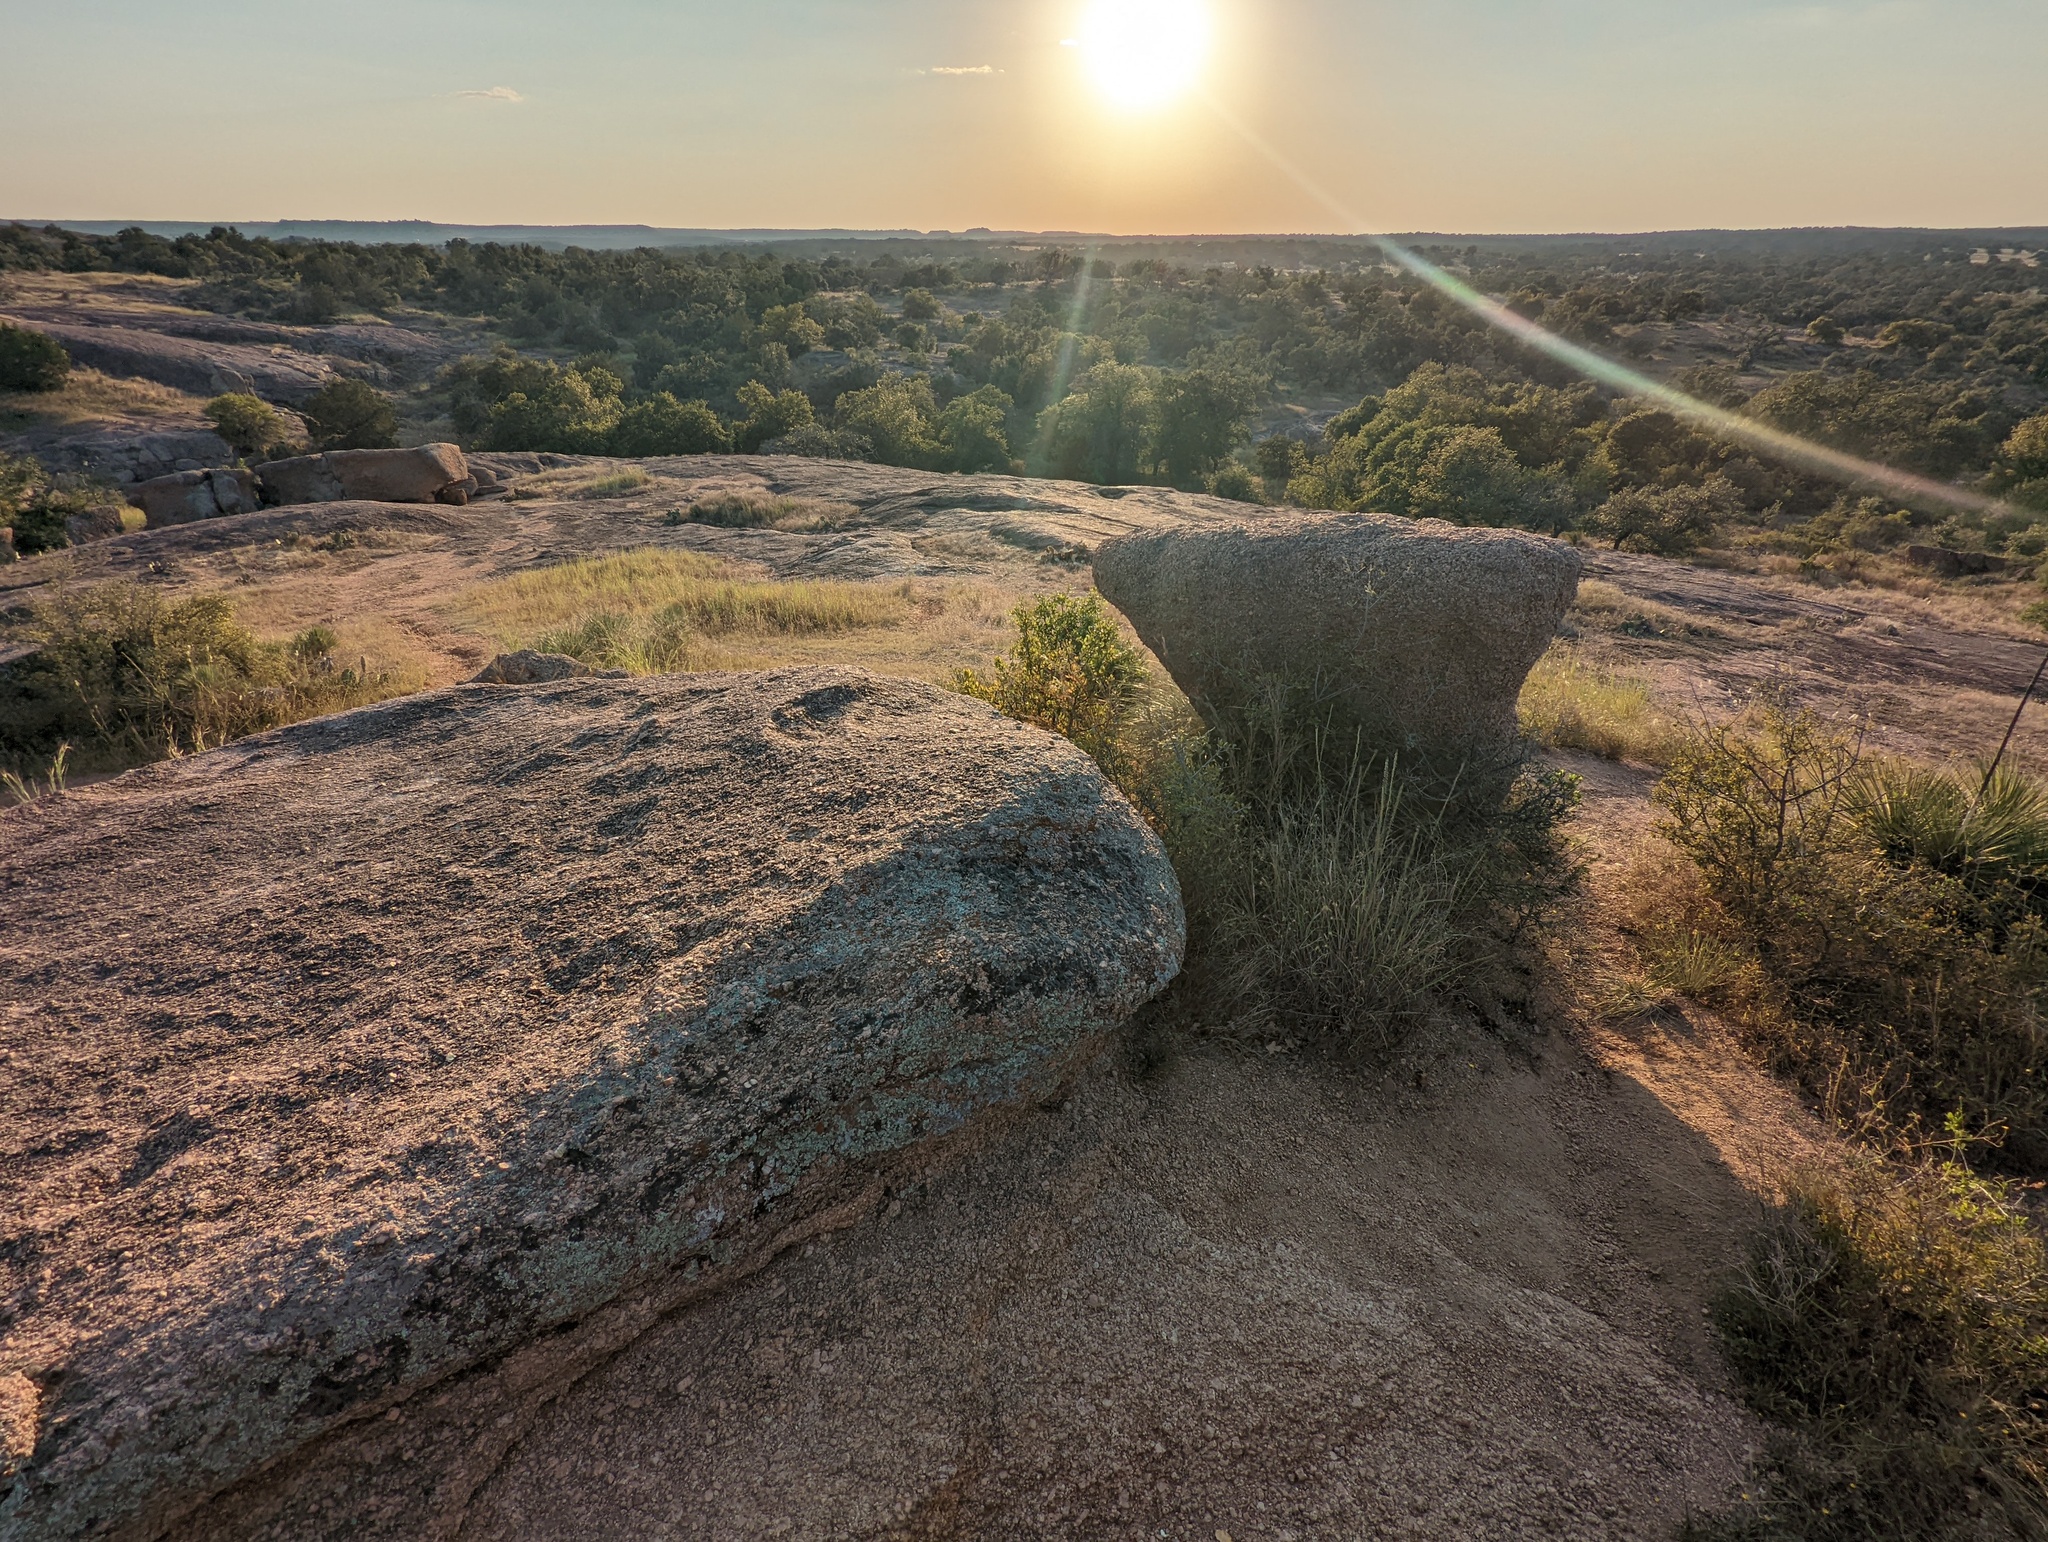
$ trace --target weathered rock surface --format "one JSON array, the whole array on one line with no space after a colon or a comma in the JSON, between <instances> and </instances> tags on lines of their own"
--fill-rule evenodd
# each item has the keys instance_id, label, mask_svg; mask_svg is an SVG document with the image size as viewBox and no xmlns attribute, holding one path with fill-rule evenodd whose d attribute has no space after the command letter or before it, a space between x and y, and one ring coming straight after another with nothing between
<instances>
[{"instance_id":1,"label":"weathered rock surface","mask_svg":"<svg viewBox=\"0 0 2048 1542\"><path fill-rule=\"evenodd\" d=\"M28 324L60 341L76 364L119 376L145 379L203 396L239 391L297 405L338 375L325 359L280 348L197 340L129 326L68 324L34 319Z\"/></svg>"},{"instance_id":2,"label":"weathered rock surface","mask_svg":"<svg viewBox=\"0 0 2048 1542\"><path fill-rule=\"evenodd\" d=\"M571 656L526 650L499 655L472 679L472 684L521 685L551 683L588 676L593 672L589 666Z\"/></svg>"},{"instance_id":3,"label":"weathered rock surface","mask_svg":"<svg viewBox=\"0 0 2048 1542\"><path fill-rule=\"evenodd\" d=\"M1289 515L1129 535L1104 544L1095 555L1095 579L1209 722L1231 733L1268 711L1275 682L1300 690L1317 712L1326 712L1340 742L1361 734L1366 748L1441 764L1499 765L1515 756L1517 693L1575 595L1582 561L1569 546L1533 534L1369 514Z\"/></svg>"},{"instance_id":4,"label":"weathered rock surface","mask_svg":"<svg viewBox=\"0 0 2048 1542\"><path fill-rule=\"evenodd\" d=\"M10 448L33 455L50 473L82 473L124 484L140 482L179 471L200 470L233 463L236 452L214 432L202 427L166 430L152 428L140 422L102 422L81 427L59 425L39 427L16 436Z\"/></svg>"},{"instance_id":5,"label":"weathered rock surface","mask_svg":"<svg viewBox=\"0 0 2048 1542\"><path fill-rule=\"evenodd\" d=\"M150 529L254 511L260 506L254 478L247 470L218 468L175 473L145 481L129 491L130 500L143 510Z\"/></svg>"},{"instance_id":6,"label":"weathered rock surface","mask_svg":"<svg viewBox=\"0 0 2048 1542\"><path fill-rule=\"evenodd\" d=\"M407 449L335 451L262 464L255 469L269 503L298 504L348 500L412 503L442 501L459 505L468 502L468 494L474 487L463 451L453 444L433 444Z\"/></svg>"},{"instance_id":7,"label":"weathered rock surface","mask_svg":"<svg viewBox=\"0 0 2048 1542\"><path fill-rule=\"evenodd\" d=\"M1045 1096L1177 968L1183 923L1170 868L1145 824L1072 745L930 687L834 668L450 690L293 727L0 815L0 1065L0 1386L35 1419L33 1454L0 1490L0 1535L43 1538L148 1531L303 1440L633 1290L660 1300L747 1263L791 1227L858 1194L867 1174L996 1105Z\"/></svg>"},{"instance_id":8,"label":"weathered rock surface","mask_svg":"<svg viewBox=\"0 0 2048 1542\"><path fill-rule=\"evenodd\" d=\"M124 530L120 506L116 505L101 505L67 517L65 524L67 538L75 546L120 535Z\"/></svg>"}]
</instances>

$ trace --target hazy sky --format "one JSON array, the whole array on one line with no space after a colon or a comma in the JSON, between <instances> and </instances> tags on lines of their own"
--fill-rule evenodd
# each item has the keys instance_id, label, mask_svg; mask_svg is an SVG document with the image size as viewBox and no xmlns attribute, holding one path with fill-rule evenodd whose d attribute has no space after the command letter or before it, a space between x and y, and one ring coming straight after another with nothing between
<instances>
[{"instance_id":1,"label":"hazy sky","mask_svg":"<svg viewBox=\"0 0 2048 1542\"><path fill-rule=\"evenodd\" d=\"M1126 232L1333 230L1338 222L1195 98L1146 120L1115 116L1090 91L1072 47L1082 0L244 0L0 0L0 217L207 219L351 218L730 227L1072 228ZM1917 0L1824 4L1760 0L1210 0L1219 37L1206 91L1378 230L1524 231L1845 224L2048 225L2048 0Z\"/></svg>"}]
</instances>

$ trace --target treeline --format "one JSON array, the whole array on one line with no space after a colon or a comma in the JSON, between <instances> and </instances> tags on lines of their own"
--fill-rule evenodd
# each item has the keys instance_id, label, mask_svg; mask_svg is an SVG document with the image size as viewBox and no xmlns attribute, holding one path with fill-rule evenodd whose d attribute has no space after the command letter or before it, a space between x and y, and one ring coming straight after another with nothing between
<instances>
[{"instance_id":1,"label":"treeline","mask_svg":"<svg viewBox=\"0 0 2048 1542\"><path fill-rule=\"evenodd\" d=\"M2031 513L1960 530L1930 510L1880 508L1583 383L1365 247L1316 268L1181 264L1125 246L1116 263L1077 249L998 245L920 254L901 243L797 257L757 249L599 252L451 242L446 248L251 239L229 229L171 240L132 230L110 238L14 226L0 229L0 267L156 272L201 280L201 297L221 308L305 322L404 308L483 320L518 347L456 365L440 384L455 429L472 446L639 455L771 449L954 470L1012 469L1109 483L1158 482L1241 497L1583 531L1635 546L1682 551L1733 520L1782 533L1790 544L1889 542L1924 524L1955 540L2024 551L2043 542ZM2034 254L1974 252L1927 235L1865 236L1834 249L1807 245L1691 251L1664 239L1645 252L1515 241L1426 248L1426 255L1555 332L1672 373L1693 395L1867 458L2048 508L2035 441L2048 391L2048 308ZM1249 427L1277 398L1355 400L1324 427L1251 443Z\"/></svg>"}]
</instances>

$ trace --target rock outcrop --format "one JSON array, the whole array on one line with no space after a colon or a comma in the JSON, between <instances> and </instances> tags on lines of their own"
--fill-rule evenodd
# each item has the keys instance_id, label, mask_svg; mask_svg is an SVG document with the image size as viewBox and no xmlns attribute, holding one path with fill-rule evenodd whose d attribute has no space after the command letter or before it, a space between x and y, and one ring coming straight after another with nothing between
<instances>
[{"instance_id":1,"label":"rock outcrop","mask_svg":"<svg viewBox=\"0 0 2048 1542\"><path fill-rule=\"evenodd\" d=\"M268 503L297 504L358 499L385 502L443 502L462 506L476 487L462 450L453 444L440 443L405 449L334 451L262 464L254 469Z\"/></svg>"},{"instance_id":2,"label":"rock outcrop","mask_svg":"<svg viewBox=\"0 0 2048 1542\"><path fill-rule=\"evenodd\" d=\"M1516 702L1527 672L1549 643L1577 588L1581 559L1568 545L1528 533L1369 514L1275 515L1241 522L1134 534L1105 543L1095 554L1094 574L1100 591L1126 615L1206 720L1233 737L1258 732L1281 690L1291 705L1328 723L1335 744L1422 761L1447 771L1464 765L1481 771L1511 762L1517 752Z\"/></svg>"},{"instance_id":3,"label":"rock outcrop","mask_svg":"<svg viewBox=\"0 0 2048 1542\"><path fill-rule=\"evenodd\" d=\"M234 514L250 512L260 507L255 481L250 472L236 468L177 472L141 483L128 492L129 499L145 513L147 526L152 529Z\"/></svg>"},{"instance_id":4,"label":"rock outcrop","mask_svg":"<svg viewBox=\"0 0 2048 1542\"><path fill-rule=\"evenodd\" d=\"M326 359L278 348L197 340L152 330L115 325L82 325L36 320L27 323L60 342L77 365L117 376L146 379L205 397L227 392L251 392L271 401L301 404L338 375Z\"/></svg>"},{"instance_id":5,"label":"rock outcrop","mask_svg":"<svg viewBox=\"0 0 2048 1542\"><path fill-rule=\"evenodd\" d=\"M1183 921L1170 867L1147 826L1071 744L929 687L837 668L457 688L296 726L0 814L0 1062L0 1386L11 1480L0 1481L0 1535L48 1538L154 1531L208 1494L340 1422L370 1414L453 1371L633 1294L643 1310L744 1267L797 1225L851 1200L906 1153L1000 1105L1045 1097L1178 967Z\"/></svg>"}]
</instances>

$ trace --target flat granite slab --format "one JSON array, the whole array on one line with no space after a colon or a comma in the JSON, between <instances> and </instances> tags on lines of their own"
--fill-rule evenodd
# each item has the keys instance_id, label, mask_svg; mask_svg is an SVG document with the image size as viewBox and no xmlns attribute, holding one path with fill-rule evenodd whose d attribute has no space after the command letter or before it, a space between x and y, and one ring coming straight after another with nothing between
<instances>
[{"instance_id":1,"label":"flat granite slab","mask_svg":"<svg viewBox=\"0 0 2048 1542\"><path fill-rule=\"evenodd\" d=\"M1003 1105L1044 1097L1177 971L1185 927L1166 855L1134 811L1073 745L929 686L828 668L446 690L275 732L0 815L0 1536L152 1535L213 1493L313 1438L656 1281L714 1280L858 1190L874 1167Z\"/></svg>"}]
</instances>

